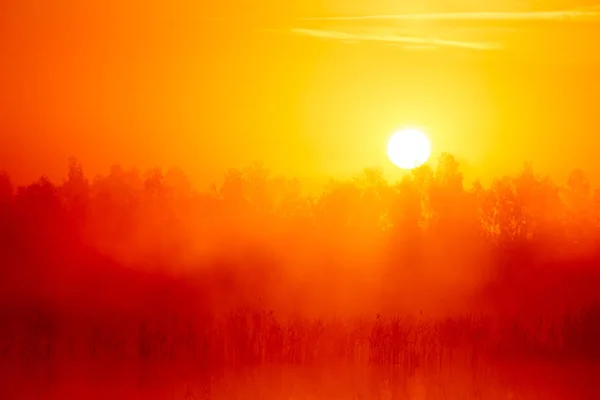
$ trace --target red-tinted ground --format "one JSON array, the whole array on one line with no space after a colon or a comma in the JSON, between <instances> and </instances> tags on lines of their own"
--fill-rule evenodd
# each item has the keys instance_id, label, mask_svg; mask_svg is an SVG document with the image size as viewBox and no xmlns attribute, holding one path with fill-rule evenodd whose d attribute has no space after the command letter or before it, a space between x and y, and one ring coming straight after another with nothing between
<instances>
[{"instance_id":1,"label":"red-tinted ground","mask_svg":"<svg viewBox=\"0 0 600 400\"><path fill-rule=\"evenodd\" d=\"M223 183L208 192L194 192L179 171L140 173L114 168L109 175L89 180L74 161L65 182L55 184L43 179L26 187L13 188L7 175L0 176L0 397L8 399L52 398L61 399L203 399L600 399L596 383L600 358L600 252L600 199L579 170L562 186L538 177L528 167L518 176L501 178L488 187L464 187L456 161L446 154L435 169L421 167L396 184L387 183L377 171L367 170L350 182L334 182L319 197L303 194L297 181L270 176L260 165L228 173Z\"/></svg>"}]
</instances>

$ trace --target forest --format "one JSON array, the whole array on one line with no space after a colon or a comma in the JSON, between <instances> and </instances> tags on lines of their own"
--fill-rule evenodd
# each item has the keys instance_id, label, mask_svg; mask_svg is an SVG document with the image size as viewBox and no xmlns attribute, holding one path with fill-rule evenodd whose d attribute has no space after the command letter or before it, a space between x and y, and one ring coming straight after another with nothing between
<instances>
[{"instance_id":1,"label":"forest","mask_svg":"<svg viewBox=\"0 0 600 400\"><path fill-rule=\"evenodd\" d=\"M594 377L600 372L600 191L593 188L582 170L573 170L565 183L557 183L525 164L520 173L495 179L490 185L465 184L459 164L451 154L442 154L435 162L410 170L397 182L388 182L379 168L367 168L349 180L330 180L321 193L307 193L298 179L277 176L259 162L227 172L220 183L199 192L180 169L142 171L114 166L106 175L89 177L78 159L70 158L64 181L55 183L44 177L26 186L14 187L8 174L0 172L0 397L8 399L46 398L269 399L594 399L600 396Z\"/></svg>"}]
</instances>

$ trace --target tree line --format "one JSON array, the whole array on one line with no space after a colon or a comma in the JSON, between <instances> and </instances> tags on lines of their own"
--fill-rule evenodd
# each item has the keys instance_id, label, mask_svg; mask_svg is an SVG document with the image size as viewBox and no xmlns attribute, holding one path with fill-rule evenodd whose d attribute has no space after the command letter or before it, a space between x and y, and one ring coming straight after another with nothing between
<instances>
[{"instance_id":1,"label":"tree line","mask_svg":"<svg viewBox=\"0 0 600 400\"><path fill-rule=\"evenodd\" d=\"M498 178L486 187L477 181L467 188L455 157L443 153L433 166L425 165L406 173L399 182L387 182L380 169L367 169L348 181L331 180L319 195L305 193L299 180L274 175L260 163L227 171L221 184L197 192L181 169L141 171L114 166L105 176L87 177L80 162L73 158L69 162L67 178L57 184L44 177L28 185L14 188L7 173L0 174L0 253L3 275L22 280L35 279L34 271L51 275L68 265L113 263L174 272L203 270L200 265L213 265L211 278L222 283L228 273L239 291L252 292L254 297L269 297L260 290L299 283L301 272L321 283L312 289L335 292L335 286L377 294L391 304L394 297L431 298L434 292L460 291L510 299L505 288L524 289L512 297L526 296L533 303L536 291L570 283L559 300L587 299L600 255L597 244L600 237L600 191L594 191L581 169L573 171L563 186L535 173L529 164L517 175Z\"/></svg>"}]
</instances>

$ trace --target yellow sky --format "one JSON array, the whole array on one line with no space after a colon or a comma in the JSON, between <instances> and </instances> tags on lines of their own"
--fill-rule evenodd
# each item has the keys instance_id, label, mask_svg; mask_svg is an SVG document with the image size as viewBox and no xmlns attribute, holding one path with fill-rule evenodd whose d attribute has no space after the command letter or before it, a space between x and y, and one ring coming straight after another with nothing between
<instances>
[{"instance_id":1,"label":"yellow sky","mask_svg":"<svg viewBox=\"0 0 600 400\"><path fill-rule=\"evenodd\" d=\"M113 162L142 167L181 165L201 186L218 179L225 168L242 166L259 159L275 171L314 180L358 172L363 167L381 165L390 173L394 170L385 155L386 140L393 131L407 125L423 126L431 138L434 153L449 151L461 159L470 175L483 177L516 170L528 159L539 171L561 175L573 167L583 167L591 176L600 177L600 163L595 151L600 125L597 103L600 96L600 11L593 1L491 1L485 7L474 1L423 1L412 7L390 0L343 2L338 0L281 3L231 0L208 7L198 2L81 2L3 1L0 19L0 165L23 182L44 174L57 178L64 174L68 156L78 156L91 173L105 172ZM335 20L307 20L300 17L342 17Z\"/></svg>"}]
</instances>

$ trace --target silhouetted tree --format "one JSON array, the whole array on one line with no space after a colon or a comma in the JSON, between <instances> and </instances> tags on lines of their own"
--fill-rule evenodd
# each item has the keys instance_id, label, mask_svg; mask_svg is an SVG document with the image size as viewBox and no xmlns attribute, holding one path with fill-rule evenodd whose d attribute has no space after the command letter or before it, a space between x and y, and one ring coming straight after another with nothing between
<instances>
[{"instance_id":1,"label":"silhouetted tree","mask_svg":"<svg viewBox=\"0 0 600 400\"><path fill-rule=\"evenodd\" d=\"M582 170L576 168L569 176L566 187L562 191L564 202L564 212L565 224L567 228L567 236L572 244L580 244L581 246L590 245L589 240L593 232L593 203L591 187L589 182Z\"/></svg>"},{"instance_id":2,"label":"silhouetted tree","mask_svg":"<svg viewBox=\"0 0 600 400\"><path fill-rule=\"evenodd\" d=\"M89 180L85 177L81 163L75 158L70 158L68 172L68 177L59 188L59 192L66 202L66 208L70 218L70 222L81 235L87 225L90 211L91 201L91 188Z\"/></svg>"},{"instance_id":3,"label":"silhouetted tree","mask_svg":"<svg viewBox=\"0 0 600 400\"><path fill-rule=\"evenodd\" d=\"M13 197L14 191L12 183L7 173L0 171L0 257L5 256L14 249L15 243L15 226L13 204Z\"/></svg>"}]
</instances>

